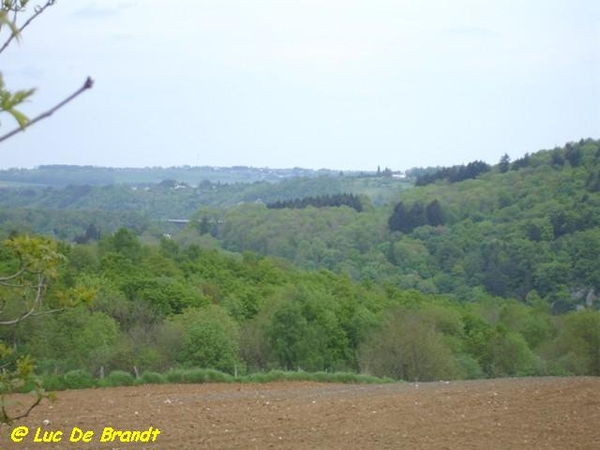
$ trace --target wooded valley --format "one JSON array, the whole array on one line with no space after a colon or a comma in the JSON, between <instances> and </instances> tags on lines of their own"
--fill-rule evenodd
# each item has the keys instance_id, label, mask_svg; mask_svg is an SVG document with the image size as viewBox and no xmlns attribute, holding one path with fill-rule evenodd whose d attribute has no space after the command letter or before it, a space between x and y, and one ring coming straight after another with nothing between
<instances>
[{"instance_id":1,"label":"wooded valley","mask_svg":"<svg viewBox=\"0 0 600 450\"><path fill-rule=\"evenodd\" d=\"M23 172L20 181L0 179L0 234L5 243L0 249L0 274L12 273L23 256L11 242L28 234L53 243L64 258L45 294L44 306L17 326L0 328L3 343L15 349L13 358L28 354L35 359L37 373L56 376L81 371L97 378L114 370L140 374L179 368L210 368L234 375L272 370L346 371L407 380L428 380L534 375L600 375L600 315L597 297L600 287L600 141L589 139L530 154L511 162L507 154L494 166L475 162L453 168L413 169L403 179L388 171L349 174L333 172L249 182L199 179L194 183L170 177L156 183L83 183L65 185L30 183ZM3 285L0 294L4 305L0 319L22 315L24 293Z\"/></svg>"}]
</instances>

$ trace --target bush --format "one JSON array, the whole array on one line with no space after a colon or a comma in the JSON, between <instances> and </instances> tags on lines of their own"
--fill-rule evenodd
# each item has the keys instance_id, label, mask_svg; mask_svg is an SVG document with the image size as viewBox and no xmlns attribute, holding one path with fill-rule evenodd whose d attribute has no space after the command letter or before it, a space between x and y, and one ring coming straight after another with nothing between
<instances>
[{"instance_id":1,"label":"bush","mask_svg":"<svg viewBox=\"0 0 600 450\"><path fill-rule=\"evenodd\" d=\"M58 375L44 375L42 379L43 386L46 391L59 391L68 389L64 376Z\"/></svg>"},{"instance_id":2,"label":"bush","mask_svg":"<svg viewBox=\"0 0 600 450\"><path fill-rule=\"evenodd\" d=\"M171 318L169 322L177 326L181 326L184 331L183 345L177 356L178 361L183 365L189 367L203 367L215 369L233 374L239 362L238 358L239 346L239 333L237 323L221 308L213 305L203 308L191 308L178 315Z\"/></svg>"},{"instance_id":3,"label":"bush","mask_svg":"<svg viewBox=\"0 0 600 450\"><path fill-rule=\"evenodd\" d=\"M390 378L382 378L349 372L315 372L274 370L264 373L255 373L237 377L212 369L194 368L196 369L171 369L163 375L157 372L145 371L138 381L128 372L116 370L111 372L108 376L101 380L95 380L87 371L81 370L71 371L64 375L46 375L42 377L44 388L48 391L58 391L68 389L79 389L99 386L104 387L131 386L137 384L159 384L172 383L189 384L212 383L230 383L234 382L251 383L264 383L282 381L310 381L326 383L387 383L396 381Z\"/></svg>"},{"instance_id":4,"label":"bush","mask_svg":"<svg viewBox=\"0 0 600 450\"><path fill-rule=\"evenodd\" d=\"M280 381L310 381L328 383L384 383L395 382L395 380L388 378L382 378L349 372L308 372L302 371L286 372L279 370L273 370L265 373L253 373L240 378L240 382L257 383L264 383Z\"/></svg>"},{"instance_id":5,"label":"bush","mask_svg":"<svg viewBox=\"0 0 600 450\"><path fill-rule=\"evenodd\" d=\"M165 375L156 372L152 372L148 371L143 373L140 379L143 384L163 384L167 382L167 379Z\"/></svg>"},{"instance_id":6,"label":"bush","mask_svg":"<svg viewBox=\"0 0 600 450\"><path fill-rule=\"evenodd\" d=\"M184 374L185 371L181 369L171 369L164 374L166 375L164 375L169 383L185 383Z\"/></svg>"},{"instance_id":7,"label":"bush","mask_svg":"<svg viewBox=\"0 0 600 450\"><path fill-rule=\"evenodd\" d=\"M212 369L206 369L205 372L206 372L205 376L207 382L220 382L227 383L232 382L236 379L229 374Z\"/></svg>"},{"instance_id":8,"label":"bush","mask_svg":"<svg viewBox=\"0 0 600 450\"><path fill-rule=\"evenodd\" d=\"M535 356L528 346L526 341L520 333L511 332L502 327L498 327L489 342L489 365L487 369L488 374L493 377L520 376L530 376L536 374L536 360Z\"/></svg>"},{"instance_id":9,"label":"bush","mask_svg":"<svg viewBox=\"0 0 600 450\"><path fill-rule=\"evenodd\" d=\"M431 311L417 311L399 309L390 311L381 329L373 331L359 349L359 361L362 371L380 377L388 377L401 380L412 381L428 381L444 379L455 379L460 378L459 368L454 357L450 338L445 334L432 325L432 321L437 327L448 326L438 317L434 317Z\"/></svg>"},{"instance_id":10,"label":"bush","mask_svg":"<svg viewBox=\"0 0 600 450\"><path fill-rule=\"evenodd\" d=\"M264 373L255 373L247 375L243 379L244 382L251 382L264 383L276 381L280 381L286 379L286 372L279 370L274 370Z\"/></svg>"},{"instance_id":11,"label":"bush","mask_svg":"<svg viewBox=\"0 0 600 450\"><path fill-rule=\"evenodd\" d=\"M225 382L223 383L234 381L232 376L214 369L189 369L183 371L183 383L196 383L219 382Z\"/></svg>"},{"instance_id":12,"label":"bush","mask_svg":"<svg viewBox=\"0 0 600 450\"><path fill-rule=\"evenodd\" d=\"M196 383L219 382L227 383L235 381L234 377L226 373L213 369L206 369L197 368L193 369L171 369L164 375L169 383L177 383L192 384Z\"/></svg>"},{"instance_id":13,"label":"bush","mask_svg":"<svg viewBox=\"0 0 600 450\"><path fill-rule=\"evenodd\" d=\"M484 373L481 367L477 361L470 355L462 353L456 356L456 360L461 371L463 376L462 377L466 379L479 379L484 377Z\"/></svg>"},{"instance_id":14,"label":"bush","mask_svg":"<svg viewBox=\"0 0 600 450\"><path fill-rule=\"evenodd\" d=\"M65 389L81 389L94 387L96 386L96 382L90 373L81 369L73 370L66 373L63 378L65 387Z\"/></svg>"},{"instance_id":15,"label":"bush","mask_svg":"<svg viewBox=\"0 0 600 450\"><path fill-rule=\"evenodd\" d=\"M183 376L183 383L205 383L208 379L207 374L205 369L189 369L184 371Z\"/></svg>"},{"instance_id":16,"label":"bush","mask_svg":"<svg viewBox=\"0 0 600 450\"><path fill-rule=\"evenodd\" d=\"M104 387L128 386L135 385L135 378L130 373L123 371L117 370L111 372L106 378L102 380L100 384Z\"/></svg>"},{"instance_id":17,"label":"bush","mask_svg":"<svg viewBox=\"0 0 600 450\"><path fill-rule=\"evenodd\" d=\"M388 378L380 378L372 376L353 373L351 372L336 372L332 373L320 372L312 374L312 380L315 381L331 383L342 383L346 384L355 383L363 383L367 384L395 382L395 380Z\"/></svg>"}]
</instances>

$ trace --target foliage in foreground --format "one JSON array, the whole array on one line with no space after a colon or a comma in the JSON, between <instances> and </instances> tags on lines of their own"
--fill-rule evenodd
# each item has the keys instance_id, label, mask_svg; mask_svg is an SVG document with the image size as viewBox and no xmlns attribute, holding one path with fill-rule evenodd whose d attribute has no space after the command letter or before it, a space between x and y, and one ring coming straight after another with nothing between
<instances>
[{"instance_id":1,"label":"foliage in foreground","mask_svg":"<svg viewBox=\"0 0 600 450\"><path fill-rule=\"evenodd\" d=\"M56 279L63 256L58 252L56 243L48 238L22 236L15 236L0 243L0 307L0 326L10 333L24 321L41 314L56 311L56 304L48 306L44 304L44 294L51 281ZM27 352L16 351L16 344L8 345L4 340L0 340L0 424L9 424L28 415L43 399L52 398L43 387L39 378L35 376L33 359ZM13 413L9 397L13 394L25 389L32 394L32 399L22 412Z\"/></svg>"}]
</instances>

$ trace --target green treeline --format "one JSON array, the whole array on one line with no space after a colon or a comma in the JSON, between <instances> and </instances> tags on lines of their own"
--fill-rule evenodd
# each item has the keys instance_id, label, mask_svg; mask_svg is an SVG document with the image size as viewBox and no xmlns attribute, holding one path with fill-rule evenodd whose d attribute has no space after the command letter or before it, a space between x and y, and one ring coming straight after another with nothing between
<instances>
[{"instance_id":1,"label":"green treeline","mask_svg":"<svg viewBox=\"0 0 600 450\"><path fill-rule=\"evenodd\" d=\"M423 173L416 178L415 185L418 186L424 186L435 182L439 180L444 180L450 183L454 183L478 177L478 176L491 170L491 166L481 161L474 161L464 165L460 165L449 167L440 168L431 172Z\"/></svg>"},{"instance_id":2,"label":"green treeline","mask_svg":"<svg viewBox=\"0 0 600 450\"><path fill-rule=\"evenodd\" d=\"M359 212L362 212L363 208L362 202L357 195L349 194L337 194L333 195L325 195L314 197L306 197L289 200L281 200L265 205L270 209L281 209L285 208L302 209L311 206L319 208L324 207L336 207L347 206Z\"/></svg>"},{"instance_id":3,"label":"green treeline","mask_svg":"<svg viewBox=\"0 0 600 450\"><path fill-rule=\"evenodd\" d=\"M69 262L62 267L60 281L47 292L47 309L70 303L62 312L34 316L19 326L0 329L3 341L17 349L17 354L31 354L36 360L39 373L59 375L80 369L96 376L115 371L138 373L198 368L241 374L273 370L344 371L409 380L424 380L552 374L600 374L600 314L593 309L552 316L549 306L537 297L528 304L481 294L477 302L459 302L443 296L401 289L389 284L356 283L349 278L326 270L300 271L285 260L269 259L250 252L232 256L193 245L182 247L166 238L157 246L144 246L132 231L122 229L94 244L61 246ZM3 270L14 264L9 253L0 252L0 263ZM14 308L2 312L14 315Z\"/></svg>"}]
</instances>

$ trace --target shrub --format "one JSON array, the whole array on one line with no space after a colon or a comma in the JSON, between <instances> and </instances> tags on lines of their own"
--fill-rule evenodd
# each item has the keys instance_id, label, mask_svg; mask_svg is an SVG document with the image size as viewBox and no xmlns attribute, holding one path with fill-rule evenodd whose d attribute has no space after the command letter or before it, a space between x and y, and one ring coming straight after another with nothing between
<instances>
[{"instance_id":1,"label":"shrub","mask_svg":"<svg viewBox=\"0 0 600 450\"><path fill-rule=\"evenodd\" d=\"M479 379L484 377L484 373L478 362L470 355L462 353L456 356L456 360L459 366L462 373L462 378L469 379Z\"/></svg>"},{"instance_id":2,"label":"shrub","mask_svg":"<svg viewBox=\"0 0 600 450\"><path fill-rule=\"evenodd\" d=\"M198 368L194 369L183 370L183 383L196 383L219 382L232 382L234 378L230 375L220 371L212 369L203 369Z\"/></svg>"},{"instance_id":3,"label":"shrub","mask_svg":"<svg viewBox=\"0 0 600 450\"><path fill-rule=\"evenodd\" d=\"M228 383L234 381L234 377L226 373L217 370L211 369L205 369L206 374L205 377L206 377L206 381L211 382L219 382Z\"/></svg>"},{"instance_id":4,"label":"shrub","mask_svg":"<svg viewBox=\"0 0 600 450\"><path fill-rule=\"evenodd\" d=\"M246 376L242 378L244 382L253 382L264 383L276 381L280 381L286 379L286 372L279 370L273 370L268 372L254 373Z\"/></svg>"},{"instance_id":5,"label":"shrub","mask_svg":"<svg viewBox=\"0 0 600 450\"><path fill-rule=\"evenodd\" d=\"M106 378L101 381L101 385L105 387L126 386L130 386L135 384L135 378L130 373L123 371L117 370L111 372Z\"/></svg>"},{"instance_id":6,"label":"shrub","mask_svg":"<svg viewBox=\"0 0 600 450\"><path fill-rule=\"evenodd\" d=\"M156 372L152 372L148 371L143 373L140 379L143 384L163 384L167 382L167 379L165 375Z\"/></svg>"},{"instance_id":7,"label":"shrub","mask_svg":"<svg viewBox=\"0 0 600 450\"><path fill-rule=\"evenodd\" d=\"M46 391L58 391L68 389L67 384L63 376L59 375L46 375L42 377L43 386Z\"/></svg>"},{"instance_id":8,"label":"shrub","mask_svg":"<svg viewBox=\"0 0 600 450\"><path fill-rule=\"evenodd\" d=\"M185 383L184 377L184 373L185 371L181 369L171 369L164 374L166 375L164 375L169 383Z\"/></svg>"},{"instance_id":9,"label":"shrub","mask_svg":"<svg viewBox=\"0 0 600 450\"><path fill-rule=\"evenodd\" d=\"M96 382L90 373L81 369L73 370L66 373L63 378L66 389L79 389L95 387L96 386Z\"/></svg>"},{"instance_id":10,"label":"shrub","mask_svg":"<svg viewBox=\"0 0 600 450\"><path fill-rule=\"evenodd\" d=\"M227 313L224 309L211 305L204 308L189 308L182 313L169 319L172 324L181 326L184 331L183 345L177 356L178 361L183 365L189 367L206 367L230 373L234 373L239 362L238 358L239 344L239 333L237 324Z\"/></svg>"},{"instance_id":11,"label":"shrub","mask_svg":"<svg viewBox=\"0 0 600 450\"><path fill-rule=\"evenodd\" d=\"M205 369L188 369L183 371L183 383L205 383L207 380L207 374Z\"/></svg>"},{"instance_id":12,"label":"shrub","mask_svg":"<svg viewBox=\"0 0 600 450\"><path fill-rule=\"evenodd\" d=\"M395 380L388 378L382 378L349 372L306 372L302 371L286 372L279 370L273 370L265 373L253 373L240 378L240 381L251 383L264 383L278 381L311 381L327 383L384 383L395 382Z\"/></svg>"}]
</instances>

